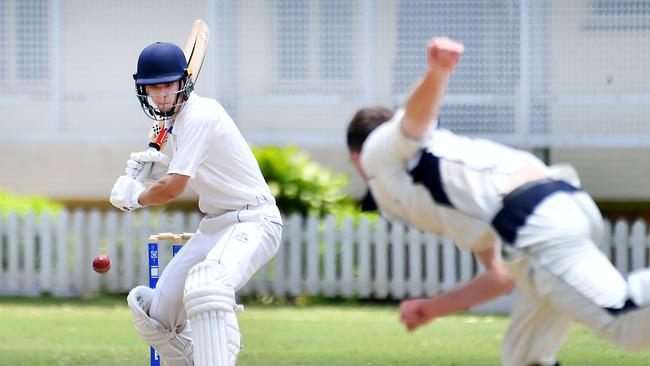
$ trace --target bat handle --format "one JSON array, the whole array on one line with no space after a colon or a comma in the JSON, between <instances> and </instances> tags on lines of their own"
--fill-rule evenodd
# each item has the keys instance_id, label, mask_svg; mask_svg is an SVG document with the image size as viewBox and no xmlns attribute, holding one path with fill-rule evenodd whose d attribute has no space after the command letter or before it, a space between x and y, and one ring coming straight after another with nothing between
<instances>
[{"instance_id":1,"label":"bat handle","mask_svg":"<svg viewBox=\"0 0 650 366\"><path fill-rule=\"evenodd\" d=\"M137 181L142 183L147 178L150 176L153 168L153 162L148 162L144 163L143 168L135 179ZM147 150L151 150L158 151L155 147L151 147Z\"/></svg>"}]
</instances>

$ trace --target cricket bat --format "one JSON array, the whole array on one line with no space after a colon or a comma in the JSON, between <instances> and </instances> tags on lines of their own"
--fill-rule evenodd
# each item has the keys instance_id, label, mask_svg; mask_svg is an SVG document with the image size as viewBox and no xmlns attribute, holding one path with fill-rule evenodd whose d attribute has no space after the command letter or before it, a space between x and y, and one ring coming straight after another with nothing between
<instances>
[{"instance_id":1,"label":"cricket bat","mask_svg":"<svg viewBox=\"0 0 650 366\"><path fill-rule=\"evenodd\" d=\"M185 56L188 64L188 71L194 85L196 85L206 55L209 38L209 28L205 21L199 19L194 21L191 31L186 40L183 50ZM169 132L165 127L165 121L155 121L152 126L148 135L149 149L162 150L168 138ZM142 170L136 179L141 182L150 175L154 163L147 163Z\"/></svg>"}]
</instances>

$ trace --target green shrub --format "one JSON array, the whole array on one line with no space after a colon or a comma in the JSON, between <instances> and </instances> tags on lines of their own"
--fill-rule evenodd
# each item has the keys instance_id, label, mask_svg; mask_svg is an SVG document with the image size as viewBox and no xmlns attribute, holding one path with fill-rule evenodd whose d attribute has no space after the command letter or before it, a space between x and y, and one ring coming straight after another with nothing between
<instances>
[{"instance_id":1,"label":"green shrub","mask_svg":"<svg viewBox=\"0 0 650 366\"><path fill-rule=\"evenodd\" d=\"M345 174L337 174L315 162L311 161L307 153L294 146L282 147L269 146L252 148L265 178L270 187L280 209L286 216L297 212L304 216L312 214L320 216L331 214L339 217L343 215L359 213L356 204L344 190L349 182Z\"/></svg>"},{"instance_id":2,"label":"green shrub","mask_svg":"<svg viewBox=\"0 0 650 366\"><path fill-rule=\"evenodd\" d=\"M9 212L16 212L20 215L22 215L29 211L33 212L35 214L39 214L42 212L49 212L55 214L64 208L63 204L39 195L33 195L19 196L0 189L0 214L5 215Z\"/></svg>"}]
</instances>

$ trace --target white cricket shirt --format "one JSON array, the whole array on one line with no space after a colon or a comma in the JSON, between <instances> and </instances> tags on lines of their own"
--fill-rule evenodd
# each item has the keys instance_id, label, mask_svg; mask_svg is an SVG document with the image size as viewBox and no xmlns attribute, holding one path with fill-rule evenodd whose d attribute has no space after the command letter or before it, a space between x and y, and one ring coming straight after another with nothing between
<instances>
[{"instance_id":1,"label":"white cricket shirt","mask_svg":"<svg viewBox=\"0 0 650 366\"><path fill-rule=\"evenodd\" d=\"M199 209L206 214L217 215L230 210L238 210L248 205L257 206L264 202L275 202L263 177L258 164L250 148L231 118L220 104L215 100L192 94L175 119L171 135L173 153L168 172L190 176L189 185L199 194Z\"/></svg>"},{"instance_id":2,"label":"white cricket shirt","mask_svg":"<svg viewBox=\"0 0 650 366\"><path fill-rule=\"evenodd\" d=\"M382 213L390 219L402 220L434 234L451 236L460 248L475 251L485 249L490 243L478 242L488 229L493 232L490 222L502 206L502 198L506 193L509 176L513 172L529 164L538 165L544 172L548 168L532 154L480 139L472 139L456 135L447 130L434 128L422 142L411 140L403 134L400 121L405 113L400 109L391 120L383 124L370 134L362 147L361 162L374 196Z\"/></svg>"}]
</instances>

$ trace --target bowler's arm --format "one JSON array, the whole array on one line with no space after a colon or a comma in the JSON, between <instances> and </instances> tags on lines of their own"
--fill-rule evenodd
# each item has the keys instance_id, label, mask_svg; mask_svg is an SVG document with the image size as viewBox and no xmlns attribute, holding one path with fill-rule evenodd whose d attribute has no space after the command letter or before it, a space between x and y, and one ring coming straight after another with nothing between
<instances>
[{"instance_id":1,"label":"bowler's arm","mask_svg":"<svg viewBox=\"0 0 650 366\"><path fill-rule=\"evenodd\" d=\"M437 119L439 107L450 76L462 53L464 48L462 44L444 37L434 37L427 46L428 67L423 77L415 86L405 104L405 114L402 120L402 129L406 136L415 140L422 140L430 128L431 123Z\"/></svg>"},{"instance_id":2,"label":"bowler's arm","mask_svg":"<svg viewBox=\"0 0 650 366\"><path fill-rule=\"evenodd\" d=\"M497 252L497 246L493 245L489 249L474 253L478 259L486 268L484 272L471 280L463 286L454 290L430 298L418 299L411 299L403 301L401 305L401 317L407 328L412 331L436 318L452 314L486 302L509 292L514 288L515 284L504 267Z\"/></svg>"}]
</instances>

